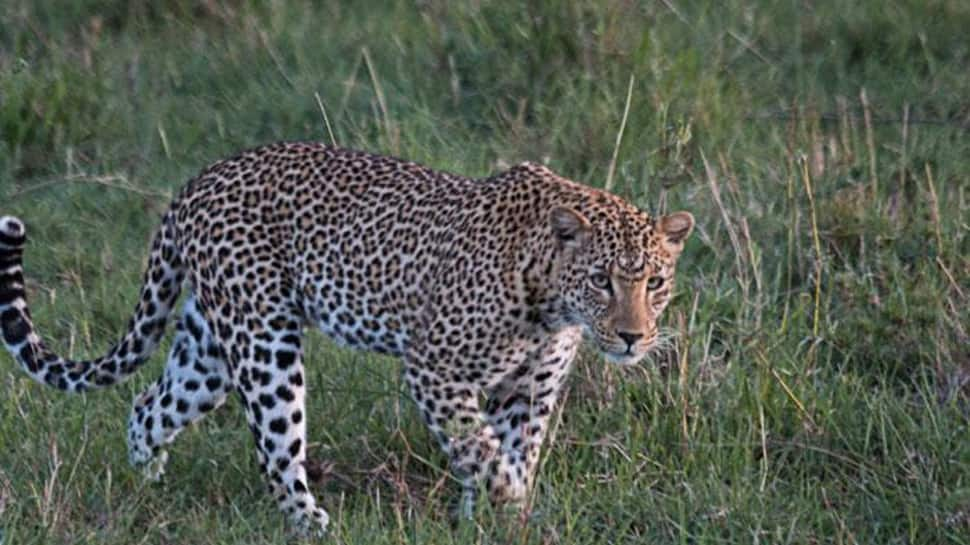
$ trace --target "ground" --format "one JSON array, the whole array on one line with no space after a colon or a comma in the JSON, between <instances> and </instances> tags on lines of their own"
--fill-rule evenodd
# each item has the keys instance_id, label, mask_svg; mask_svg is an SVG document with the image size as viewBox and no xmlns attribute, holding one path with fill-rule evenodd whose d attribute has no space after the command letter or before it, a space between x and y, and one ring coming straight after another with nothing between
<instances>
[{"instance_id":1,"label":"ground","mask_svg":"<svg viewBox=\"0 0 970 545\"><path fill-rule=\"evenodd\" d=\"M308 349L309 431L317 492L332 515L333 538L340 543L970 543L970 303L970 44L970 7L959 1L822 3L615 2L598 8L581 2L531 3L360 2L338 8L308 3L169 0L134 6L116 0L10 1L0 18L0 213L26 217L31 236L25 261L36 323L58 351L74 357L97 355L122 330L136 296L149 237L171 194L202 166L245 147L282 139L315 139L404 157L468 175L483 175L526 159L543 162L568 177L614 191L649 211L690 209L699 225L680 262L678 294L665 316L678 338L652 361L629 370L610 367L591 351L582 357L538 482L540 493L528 522L483 507L474 522L456 522L449 513L458 493L405 392L393 360L339 349L316 334ZM162 352L132 381L103 393L71 397L33 383L5 356L0 358L0 530L8 543L285 543L288 527L264 492L242 412L235 400L175 443L165 481L149 484L127 465L124 426L131 397L160 372Z\"/></svg>"}]
</instances>

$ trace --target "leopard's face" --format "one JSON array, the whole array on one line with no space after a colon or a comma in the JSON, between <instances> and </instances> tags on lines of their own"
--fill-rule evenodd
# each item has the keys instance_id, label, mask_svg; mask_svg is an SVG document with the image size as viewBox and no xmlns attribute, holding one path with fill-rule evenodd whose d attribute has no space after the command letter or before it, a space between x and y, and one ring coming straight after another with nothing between
<instances>
[{"instance_id":1,"label":"leopard's face","mask_svg":"<svg viewBox=\"0 0 970 545\"><path fill-rule=\"evenodd\" d=\"M694 224L693 216L685 212L676 213L654 220L639 212L632 211L619 217L612 215L589 214L589 218L571 209L559 207L552 212L551 220L554 234L564 250L559 253L558 287L569 321L582 326L587 335L608 360L620 364L633 364L643 358L657 343L659 336L657 321L669 302L673 291L676 262Z\"/></svg>"}]
</instances>

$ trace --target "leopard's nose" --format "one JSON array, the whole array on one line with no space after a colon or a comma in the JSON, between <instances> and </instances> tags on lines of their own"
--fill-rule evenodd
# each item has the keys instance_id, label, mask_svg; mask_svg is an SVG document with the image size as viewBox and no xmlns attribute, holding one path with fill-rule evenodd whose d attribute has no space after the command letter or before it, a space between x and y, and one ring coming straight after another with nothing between
<instances>
[{"instance_id":1,"label":"leopard's nose","mask_svg":"<svg viewBox=\"0 0 970 545\"><path fill-rule=\"evenodd\" d=\"M637 341L643 338L643 334L631 332L623 331L618 331L617 335L627 343L628 348L633 346Z\"/></svg>"}]
</instances>

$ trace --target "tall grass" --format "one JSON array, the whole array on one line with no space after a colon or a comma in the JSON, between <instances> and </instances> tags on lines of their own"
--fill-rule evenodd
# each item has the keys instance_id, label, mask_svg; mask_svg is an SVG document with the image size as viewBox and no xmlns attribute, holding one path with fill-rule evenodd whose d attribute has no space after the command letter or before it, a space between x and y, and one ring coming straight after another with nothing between
<instances>
[{"instance_id":1,"label":"tall grass","mask_svg":"<svg viewBox=\"0 0 970 545\"><path fill-rule=\"evenodd\" d=\"M592 353L583 354L541 475L535 511L526 522L485 508L472 523L454 521L449 512L457 491L398 381L395 361L338 349L316 334L308 349L311 450L319 495L332 515L333 540L348 543L964 543L970 541L970 337L970 103L970 6L957 0L827 3L746 1L727 4L671 0L652 2L373 2L337 3L225 0L130 3L113 0L10 0L0 14L0 211L26 217L31 238L26 265L35 320L60 352L77 357L98 354L123 327L137 290L149 236L170 195L202 166L248 146L281 139L314 139L406 157L442 169L480 176L524 159L543 161L567 177L612 189L650 212L691 209L700 224L681 261L678 296L664 319L677 341L649 364L630 370L611 368ZM161 371L160 355L136 380L103 393L68 398L30 382L5 356L0 363L0 534L4 543L258 543L287 541L286 526L264 491L241 412L233 401L176 441L165 482L148 484L126 464L124 425L130 399Z\"/></svg>"}]
</instances>

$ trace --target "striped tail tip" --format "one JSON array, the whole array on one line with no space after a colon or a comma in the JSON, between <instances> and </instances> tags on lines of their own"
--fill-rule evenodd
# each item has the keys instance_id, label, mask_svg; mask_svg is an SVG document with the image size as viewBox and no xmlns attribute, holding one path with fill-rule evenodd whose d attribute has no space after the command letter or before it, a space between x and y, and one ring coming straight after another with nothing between
<instances>
[{"instance_id":1,"label":"striped tail tip","mask_svg":"<svg viewBox=\"0 0 970 545\"><path fill-rule=\"evenodd\" d=\"M13 250L21 248L24 244L26 240L26 230L22 221L16 217L10 216L2 216L0 219L0 250Z\"/></svg>"}]
</instances>

